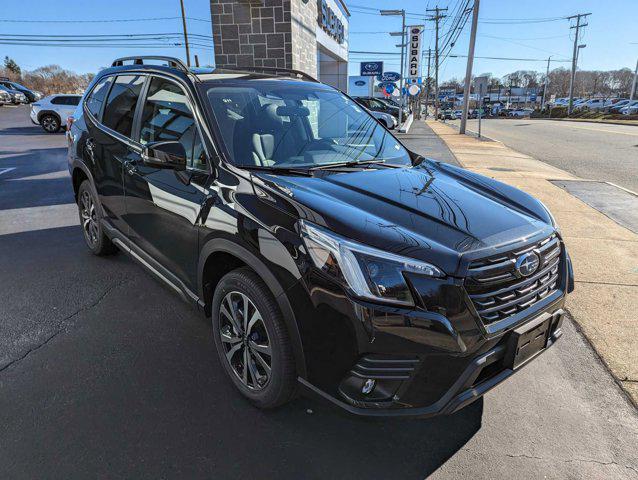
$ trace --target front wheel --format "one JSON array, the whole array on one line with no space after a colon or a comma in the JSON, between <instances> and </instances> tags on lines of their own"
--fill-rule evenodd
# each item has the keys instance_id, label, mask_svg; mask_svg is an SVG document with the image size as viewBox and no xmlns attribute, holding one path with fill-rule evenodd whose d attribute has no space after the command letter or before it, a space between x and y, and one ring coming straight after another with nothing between
<instances>
[{"instance_id":1,"label":"front wheel","mask_svg":"<svg viewBox=\"0 0 638 480\"><path fill-rule=\"evenodd\" d=\"M229 273L221 279L215 291L212 307L212 318L213 334L218 354L225 371L237 389L254 404L261 408L273 408L288 402L294 396L296 385L295 366L291 343L282 315L272 294L261 278L248 268L240 268Z\"/></svg>"}]
</instances>

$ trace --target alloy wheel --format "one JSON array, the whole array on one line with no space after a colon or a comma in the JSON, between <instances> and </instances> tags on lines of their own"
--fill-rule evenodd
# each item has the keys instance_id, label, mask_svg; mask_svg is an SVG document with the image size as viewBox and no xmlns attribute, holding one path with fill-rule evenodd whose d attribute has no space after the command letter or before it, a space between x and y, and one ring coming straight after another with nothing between
<instances>
[{"instance_id":1,"label":"alloy wheel","mask_svg":"<svg viewBox=\"0 0 638 480\"><path fill-rule=\"evenodd\" d=\"M272 358L271 343L261 314L255 305L246 294L236 291L232 291L225 296L221 303L219 324L221 340L225 356L233 372L244 385L251 390L260 390L266 387L271 377Z\"/></svg>"},{"instance_id":2,"label":"alloy wheel","mask_svg":"<svg viewBox=\"0 0 638 480\"><path fill-rule=\"evenodd\" d=\"M42 124L42 125L46 131L51 132L55 131L58 127L57 121L52 117L48 116L43 119Z\"/></svg>"},{"instance_id":3,"label":"alloy wheel","mask_svg":"<svg viewBox=\"0 0 638 480\"><path fill-rule=\"evenodd\" d=\"M99 231L98 228L95 204L91 195L88 191L84 190L81 195L80 202L80 215L85 236L90 245L95 246L98 241L98 235Z\"/></svg>"}]
</instances>

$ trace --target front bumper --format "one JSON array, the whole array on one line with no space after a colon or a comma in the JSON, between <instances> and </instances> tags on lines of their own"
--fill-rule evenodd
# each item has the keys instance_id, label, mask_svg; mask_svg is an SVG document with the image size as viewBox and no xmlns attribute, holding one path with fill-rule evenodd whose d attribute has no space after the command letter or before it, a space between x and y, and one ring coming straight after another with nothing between
<instances>
[{"instance_id":1,"label":"front bumper","mask_svg":"<svg viewBox=\"0 0 638 480\"><path fill-rule=\"evenodd\" d=\"M410 379L402 382L391 400L376 402L363 402L348 396L341 390L341 398L330 394L300 377L297 380L304 391L352 414L360 416L384 416L429 417L444 414L451 414L470 404L523 368L532 360L552 346L562 336L562 325L564 317L564 297L547 307L541 314L529 319L523 326L536 320L548 320L549 328L544 347L518 366L510 368L508 364L513 348L512 339L513 331L506 333L495 344L491 344L487 349L467 360L466 365L456 376L450 387L434 402L424 406L414 406L415 397L419 397L422 392L421 384L428 376L428 365L421 361L420 370L415 372ZM438 359L438 368L445 368L446 357ZM451 355L446 360L458 363L458 359ZM454 375L455 368L451 368L450 374ZM363 385L366 380L362 379L359 385Z\"/></svg>"}]
</instances>

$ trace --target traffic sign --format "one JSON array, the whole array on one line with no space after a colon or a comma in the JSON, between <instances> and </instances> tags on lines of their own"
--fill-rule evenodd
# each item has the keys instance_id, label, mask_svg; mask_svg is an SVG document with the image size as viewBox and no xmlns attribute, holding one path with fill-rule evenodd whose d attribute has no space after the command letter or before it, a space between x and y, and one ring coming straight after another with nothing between
<instances>
[{"instance_id":1,"label":"traffic sign","mask_svg":"<svg viewBox=\"0 0 638 480\"><path fill-rule=\"evenodd\" d=\"M418 85L414 84L411 84L408 89L408 93L413 96L418 95L420 92L420 88Z\"/></svg>"}]
</instances>

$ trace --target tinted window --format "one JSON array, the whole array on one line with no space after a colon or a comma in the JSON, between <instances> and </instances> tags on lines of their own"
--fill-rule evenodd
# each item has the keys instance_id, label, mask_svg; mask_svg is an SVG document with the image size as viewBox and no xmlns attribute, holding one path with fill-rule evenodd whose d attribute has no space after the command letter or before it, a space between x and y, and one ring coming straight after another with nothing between
<instances>
[{"instance_id":1,"label":"tinted window","mask_svg":"<svg viewBox=\"0 0 638 480\"><path fill-rule=\"evenodd\" d=\"M102 122L105 126L125 136L131 136L131 133L136 105L144 80L144 76L134 75L123 75L117 77L109 94L104 111Z\"/></svg>"},{"instance_id":2,"label":"tinted window","mask_svg":"<svg viewBox=\"0 0 638 480\"><path fill-rule=\"evenodd\" d=\"M73 106L78 105L80 97L74 96L56 96L58 97L54 97L51 101L52 104L61 105L69 105Z\"/></svg>"},{"instance_id":3,"label":"tinted window","mask_svg":"<svg viewBox=\"0 0 638 480\"><path fill-rule=\"evenodd\" d=\"M151 81L142 114L140 129L140 142L144 144L161 141L179 141L186 149L188 165L195 168L206 169L206 157L193 115L188 103L187 97L181 87L170 81L155 77Z\"/></svg>"},{"instance_id":4,"label":"tinted window","mask_svg":"<svg viewBox=\"0 0 638 480\"><path fill-rule=\"evenodd\" d=\"M100 119L99 115L101 110L102 105L108 92L111 83L112 77L108 77L101 80L95 87L86 102L87 108L95 118Z\"/></svg>"}]
</instances>

